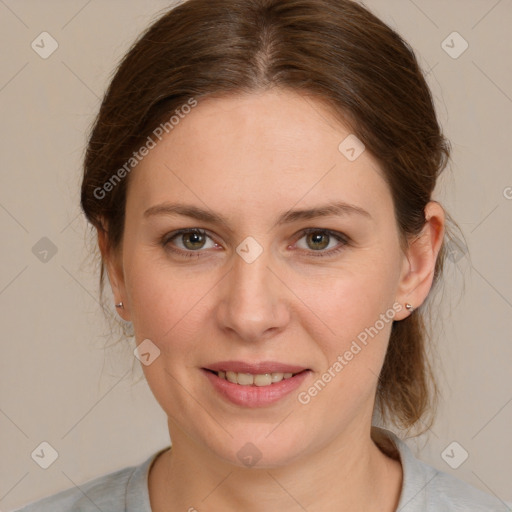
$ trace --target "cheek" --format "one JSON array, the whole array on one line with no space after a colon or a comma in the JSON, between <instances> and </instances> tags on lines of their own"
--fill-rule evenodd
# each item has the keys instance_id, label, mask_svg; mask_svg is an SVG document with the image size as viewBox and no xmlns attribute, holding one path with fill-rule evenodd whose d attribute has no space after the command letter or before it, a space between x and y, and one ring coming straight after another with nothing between
<instances>
[{"instance_id":1,"label":"cheek","mask_svg":"<svg viewBox=\"0 0 512 512\"><path fill-rule=\"evenodd\" d=\"M154 259L140 251L128 262L126 276L126 287L130 302L132 321L137 342L149 338L165 354L172 348L174 355L183 356L184 351L191 351L199 338L198 333L207 320L208 295L213 292L219 277L214 273L204 273L199 277L191 270L170 265L163 259Z\"/></svg>"},{"instance_id":2,"label":"cheek","mask_svg":"<svg viewBox=\"0 0 512 512\"><path fill-rule=\"evenodd\" d=\"M396 262L386 259L373 256L366 259L359 257L357 263L346 267L351 271L332 271L324 276L319 276L315 279L309 278L304 280L301 287L304 293L301 297L305 305L300 315L311 320L304 324L310 337L323 352L324 370L336 375L332 389L343 390L337 396L341 401L373 389L384 360L391 330L396 312L393 307L396 276L392 269L396 266Z\"/></svg>"},{"instance_id":3,"label":"cheek","mask_svg":"<svg viewBox=\"0 0 512 512\"><path fill-rule=\"evenodd\" d=\"M327 332L342 340L353 337L366 328L372 325L393 306L397 282L397 273L392 270L398 265L388 257L386 259L372 256L368 254L368 258L357 255L357 262L347 262L344 268L328 270L314 276L309 276L303 279L299 287L304 304L317 314L327 328Z\"/></svg>"},{"instance_id":4,"label":"cheek","mask_svg":"<svg viewBox=\"0 0 512 512\"><path fill-rule=\"evenodd\" d=\"M303 392L300 403L311 400L311 406L320 417L330 411L338 411L334 424L338 426L349 418L356 416L359 410L370 407L373 402L378 379L385 357L395 312L390 304L379 298L374 285L365 286L358 280L351 281L343 280L331 288L327 298L317 299L316 303L311 296L311 309L317 313L329 328L310 328L308 334L314 345L322 351L322 356L315 379Z\"/></svg>"},{"instance_id":5,"label":"cheek","mask_svg":"<svg viewBox=\"0 0 512 512\"><path fill-rule=\"evenodd\" d=\"M392 303L385 299L385 291L380 297L376 292L374 284L366 289L361 283L343 282L337 287L333 286L326 298L317 299L310 297L311 310L317 312L325 327L318 328L318 321L310 323L311 328L309 333L315 344L321 347L326 357L328 366L335 362L339 355L347 354L347 359L352 367L363 365L378 369L384 357L395 312L392 307Z\"/></svg>"},{"instance_id":6,"label":"cheek","mask_svg":"<svg viewBox=\"0 0 512 512\"><path fill-rule=\"evenodd\" d=\"M140 364L147 382L160 406L167 412L175 417L185 417L192 412L197 413L188 393L183 391L183 385L190 389L190 368L197 366L197 354L200 349L201 337L199 332L205 325L206 317L207 293L217 282L212 278L199 279L187 271L171 267L164 262L153 260L142 252L135 254L127 266L126 279L126 286L130 301L134 331L137 344L148 338L158 348L159 354L150 365Z\"/></svg>"}]
</instances>

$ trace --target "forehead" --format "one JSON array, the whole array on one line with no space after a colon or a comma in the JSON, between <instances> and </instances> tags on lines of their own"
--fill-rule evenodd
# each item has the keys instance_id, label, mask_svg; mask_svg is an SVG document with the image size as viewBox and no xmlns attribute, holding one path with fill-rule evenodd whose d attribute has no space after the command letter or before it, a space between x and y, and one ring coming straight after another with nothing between
<instances>
[{"instance_id":1,"label":"forehead","mask_svg":"<svg viewBox=\"0 0 512 512\"><path fill-rule=\"evenodd\" d=\"M165 135L133 171L128 193L128 202L134 206L145 209L159 202L186 198L188 202L200 202L224 209L239 207L247 211L253 208L265 211L274 209L278 200L280 208L291 207L300 201L300 206L331 200L343 200L370 209L375 202L390 204L391 199L388 188L377 163L367 150L352 162L340 148L340 143L353 136L349 128L335 119L326 106L318 100L288 91L274 90L259 93L202 99L169 133Z\"/></svg>"}]
</instances>

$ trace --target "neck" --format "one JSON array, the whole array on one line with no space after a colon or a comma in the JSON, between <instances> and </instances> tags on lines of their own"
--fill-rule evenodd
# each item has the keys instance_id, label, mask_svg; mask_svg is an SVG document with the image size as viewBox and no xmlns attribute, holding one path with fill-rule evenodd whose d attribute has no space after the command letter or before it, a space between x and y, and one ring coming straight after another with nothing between
<instances>
[{"instance_id":1,"label":"neck","mask_svg":"<svg viewBox=\"0 0 512 512\"><path fill-rule=\"evenodd\" d=\"M402 469L400 463L381 452L370 437L370 430L352 429L318 451L288 465L269 469L241 468L219 459L184 435L180 435L179 429L173 429L173 447L159 456L151 468L149 479L151 505L153 512L196 511L227 511L261 512L265 510L292 510L314 512L337 510L394 512L398 504L402 482Z\"/></svg>"}]
</instances>

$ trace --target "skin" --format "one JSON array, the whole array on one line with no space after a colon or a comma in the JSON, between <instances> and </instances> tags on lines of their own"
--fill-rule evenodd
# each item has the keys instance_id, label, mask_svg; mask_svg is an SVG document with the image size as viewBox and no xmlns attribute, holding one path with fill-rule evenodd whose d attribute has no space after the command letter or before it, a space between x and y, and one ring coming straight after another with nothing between
<instances>
[{"instance_id":1,"label":"skin","mask_svg":"<svg viewBox=\"0 0 512 512\"><path fill-rule=\"evenodd\" d=\"M410 314L404 307L406 302L418 307L428 295L444 232L444 209L436 202L430 202L425 209L427 221L421 234L403 253L400 247L392 196L375 159L367 150L351 163L337 148L351 131L333 119L320 101L287 91L277 90L203 100L167 135L131 173L127 197L125 230L121 251L110 252L104 235L98 237L116 302L124 301L119 314L133 324L137 343L149 338L162 353L143 369L151 390L167 415L173 447L159 456L148 475L151 504L154 512L181 510L222 511L305 510L395 511L400 496L402 472L400 463L381 452L370 436L377 380L386 353L392 322L388 322L324 389L303 406L297 399L297 393L308 389L350 346L355 337L398 302L402 308L393 318L398 322ZM312 370L299 389L271 406L249 409L226 402L213 389L199 369L220 360L271 360L301 365ZM278 215L289 210L313 208L333 201L344 201L366 210L371 215L349 214L300 220L274 227ZM190 204L225 216L226 225L170 214L144 218L146 209L166 201ZM200 257L182 257L161 245L163 236L181 228L202 228L211 237L198 240L180 236L167 245ZM248 235L257 240L264 252L249 265L235 250ZM256 465L246 468L236 454L248 441L256 446L262 457ZM350 237L345 246L323 231L319 241L301 233L304 228L335 231ZM340 247L341 251L324 257L315 256Z\"/></svg>"}]
</instances>

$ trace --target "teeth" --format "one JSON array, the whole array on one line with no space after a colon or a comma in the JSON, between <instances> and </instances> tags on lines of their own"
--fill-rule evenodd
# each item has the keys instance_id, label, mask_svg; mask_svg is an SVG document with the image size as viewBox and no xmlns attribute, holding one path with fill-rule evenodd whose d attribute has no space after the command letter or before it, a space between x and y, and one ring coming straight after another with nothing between
<instances>
[{"instance_id":1,"label":"teeth","mask_svg":"<svg viewBox=\"0 0 512 512\"><path fill-rule=\"evenodd\" d=\"M240 385L249 386L253 385L262 387L263 386L268 386L274 383L278 383L284 379L290 378L297 374L289 373L283 373L279 372L253 375L248 373L239 373L231 371L224 372L224 371L217 372L218 377Z\"/></svg>"},{"instance_id":2,"label":"teeth","mask_svg":"<svg viewBox=\"0 0 512 512\"><path fill-rule=\"evenodd\" d=\"M233 383L237 383L237 375L235 372L229 371L227 372L226 373L226 377L228 381Z\"/></svg>"},{"instance_id":3,"label":"teeth","mask_svg":"<svg viewBox=\"0 0 512 512\"><path fill-rule=\"evenodd\" d=\"M254 379L254 385L259 386L267 386L272 384L272 374L264 374L262 375L255 375L253 381Z\"/></svg>"},{"instance_id":4,"label":"teeth","mask_svg":"<svg viewBox=\"0 0 512 512\"><path fill-rule=\"evenodd\" d=\"M238 384L243 385L252 385L254 382L254 376L250 374L238 373L236 376Z\"/></svg>"}]
</instances>

